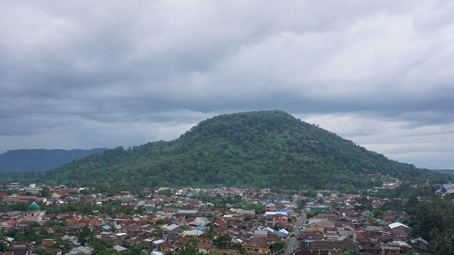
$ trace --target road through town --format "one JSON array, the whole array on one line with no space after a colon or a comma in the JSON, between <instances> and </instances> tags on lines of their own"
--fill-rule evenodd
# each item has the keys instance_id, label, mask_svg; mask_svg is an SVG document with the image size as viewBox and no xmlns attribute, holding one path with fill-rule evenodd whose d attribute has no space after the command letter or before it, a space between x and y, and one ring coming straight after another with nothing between
<instances>
[{"instance_id":1,"label":"road through town","mask_svg":"<svg viewBox=\"0 0 454 255\"><path fill-rule=\"evenodd\" d=\"M300 234L300 230L304 225L306 221L306 214L303 209L301 216L297 218L294 228L290 234L287 241L285 250L284 255L289 255L293 254L300 245L300 241L296 238L298 238Z\"/></svg>"}]
</instances>

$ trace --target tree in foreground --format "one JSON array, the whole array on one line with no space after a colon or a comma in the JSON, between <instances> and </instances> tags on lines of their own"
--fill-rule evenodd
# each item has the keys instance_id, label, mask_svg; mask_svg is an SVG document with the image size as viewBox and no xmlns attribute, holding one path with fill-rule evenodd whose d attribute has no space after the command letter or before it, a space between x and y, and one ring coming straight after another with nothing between
<instances>
[{"instance_id":1,"label":"tree in foreground","mask_svg":"<svg viewBox=\"0 0 454 255\"><path fill-rule=\"evenodd\" d=\"M199 252L198 245L199 240L197 238L190 236L182 247L179 248L176 254L177 255L200 255L201 253Z\"/></svg>"}]
</instances>

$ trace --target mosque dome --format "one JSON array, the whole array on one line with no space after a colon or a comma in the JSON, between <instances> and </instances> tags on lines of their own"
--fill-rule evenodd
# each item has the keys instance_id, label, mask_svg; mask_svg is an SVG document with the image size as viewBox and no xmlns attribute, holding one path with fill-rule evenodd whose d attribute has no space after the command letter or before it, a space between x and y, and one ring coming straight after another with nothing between
<instances>
[{"instance_id":1,"label":"mosque dome","mask_svg":"<svg viewBox=\"0 0 454 255\"><path fill-rule=\"evenodd\" d=\"M29 205L28 210L29 211L40 211L41 209L39 205L37 204L35 203L37 202L33 202L33 203Z\"/></svg>"}]
</instances>

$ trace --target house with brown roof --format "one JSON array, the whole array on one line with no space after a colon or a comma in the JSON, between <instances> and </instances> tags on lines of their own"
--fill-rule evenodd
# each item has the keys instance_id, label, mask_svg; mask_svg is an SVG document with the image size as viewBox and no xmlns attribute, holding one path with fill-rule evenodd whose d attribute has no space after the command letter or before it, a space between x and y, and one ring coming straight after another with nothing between
<instances>
[{"instance_id":1,"label":"house with brown roof","mask_svg":"<svg viewBox=\"0 0 454 255\"><path fill-rule=\"evenodd\" d=\"M309 247L322 250L335 251L343 251L341 252L358 250L360 249L358 245L352 240L347 238L342 239L344 240L330 241L315 241L308 243Z\"/></svg>"},{"instance_id":2,"label":"house with brown roof","mask_svg":"<svg viewBox=\"0 0 454 255\"><path fill-rule=\"evenodd\" d=\"M271 246L267 239L263 238L256 237L250 241L244 244L243 248L244 247L248 253L253 254L263 255L264 254L270 254L270 248Z\"/></svg>"},{"instance_id":3,"label":"house with brown roof","mask_svg":"<svg viewBox=\"0 0 454 255\"><path fill-rule=\"evenodd\" d=\"M205 254L209 254L212 249L213 249L213 245L209 243L205 242L198 242L198 248L200 253Z\"/></svg>"},{"instance_id":4,"label":"house with brown roof","mask_svg":"<svg viewBox=\"0 0 454 255\"><path fill-rule=\"evenodd\" d=\"M294 255L327 255L329 254L327 250L314 249L310 247L302 247L304 248L300 248Z\"/></svg>"}]
</instances>

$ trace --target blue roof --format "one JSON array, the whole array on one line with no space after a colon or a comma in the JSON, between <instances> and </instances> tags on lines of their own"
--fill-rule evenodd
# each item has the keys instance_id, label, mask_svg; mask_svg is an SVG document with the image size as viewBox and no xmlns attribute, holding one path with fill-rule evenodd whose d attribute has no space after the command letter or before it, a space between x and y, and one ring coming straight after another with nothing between
<instances>
[{"instance_id":1,"label":"blue roof","mask_svg":"<svg viewBox=\"0 0 454 255\"><path fill-rule=\"evenodd\" d=\"M201 226L197 226L198 229L202 231L206 230L205 229L205 228Z\"/></svg>"},{"instance_id":2,"label":"blue roof","mask_svg":"<svg viewBox=\"0 0 454 255\"><path fill-rule=\"evenodd\" d=\"M287 210L277 210L274 212L279 212L284 213L291 214L291 211Z\"/></svg>"},{"instance_id":3,"label":"blue roof","mask_svg":"<svg viewBox=\"0 0 454 255\"><path fill-rule=\"evenodd\" d=\"M273 203L269 203L265 206L277 206Z\"/></svg>"},{"instance_id":4,"label":"blue roof","mask_svg":"<svg viewBox=\"0 0 454 255\"><path fill-rule=\"evenodd\" d=\"M288 235L282 232L276 231L272 233L278 236L283 237L287 236Z\"/></svg>"},{"instance_id":5,"label":"blue roof","mask_svg":"<svg viewBox=\"0 0 454 255\"><path fill-rule=\"evenodd\" d=\"M106 229L111 229L111 226L107 225L106 225L102 227L103 229L108 230Z\"/></svg>"}]
</instances>

